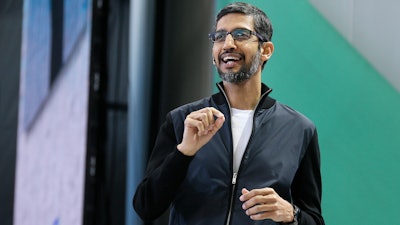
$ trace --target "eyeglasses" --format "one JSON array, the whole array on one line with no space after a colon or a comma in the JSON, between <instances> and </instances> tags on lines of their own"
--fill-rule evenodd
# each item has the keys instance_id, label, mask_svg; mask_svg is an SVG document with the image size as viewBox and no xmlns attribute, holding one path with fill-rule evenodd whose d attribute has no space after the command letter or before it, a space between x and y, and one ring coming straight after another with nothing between
<instances>
[{"instance_id":1,"label":"eyeglasses","mask_svg":"<svg viewBox=\"0 0 400 225\"><path fill-rule=\"evenodd\" d=\"M265 42L264 38L260 35L253 31L247 29L241 28L239 28L229 32L224 30L217 31L213 32L208 35L210 40L213 42L224 42L226 39L227 35L231 34L233 39L237 41L243 41L248 40L250 39L252 35L254 35L259 38L262 42Z\"/></svg>"}]
</instances>

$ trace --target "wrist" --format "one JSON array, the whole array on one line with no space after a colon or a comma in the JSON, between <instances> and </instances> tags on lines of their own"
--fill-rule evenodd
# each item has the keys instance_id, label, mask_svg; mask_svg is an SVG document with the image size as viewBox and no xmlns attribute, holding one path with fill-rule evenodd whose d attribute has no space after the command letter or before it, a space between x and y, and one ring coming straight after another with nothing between
<instances>
[{"instance_id":1,"label":"wrist","mask_svg":"<svg viewBox=\"0 0 400 225\"><path fill-rule=\"evenodd\" d=\"M178 144L176 148L178 148L176 149L182 153L182 154L187 156L191 156L195 155L196 152L187 148L185 148L181 142L180 144Z\"/></svg>"},{"instance_id":2,"label":"wrist","mask_svg":"<svg viewBox=\"0 0 400 225\"><path fill-rule=\"evenodd\" d=\"M300 213L301 213L299 208L295 205L291 205L293 206L293 220L290 222L283 223L283 224L288 225L298 225L300 220Z\"/></svg>"}]
</instances>

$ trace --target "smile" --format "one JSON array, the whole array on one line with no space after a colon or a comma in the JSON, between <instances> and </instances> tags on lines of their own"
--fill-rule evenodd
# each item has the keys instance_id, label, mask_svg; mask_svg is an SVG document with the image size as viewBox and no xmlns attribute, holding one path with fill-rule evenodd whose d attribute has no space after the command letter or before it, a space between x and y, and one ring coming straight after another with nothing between
<instances>
[{"instance_id":1,"label":"smile","mask_svg":"<svg viewBox=\"0 0 400 225\"><path fill-rule=\"evenodd\" d=\"M234 53L228 53L224 54L220 57L221 61L225 63L232 62L240 61L242 58L240 54Z\"/></svg>"}]
</instances>

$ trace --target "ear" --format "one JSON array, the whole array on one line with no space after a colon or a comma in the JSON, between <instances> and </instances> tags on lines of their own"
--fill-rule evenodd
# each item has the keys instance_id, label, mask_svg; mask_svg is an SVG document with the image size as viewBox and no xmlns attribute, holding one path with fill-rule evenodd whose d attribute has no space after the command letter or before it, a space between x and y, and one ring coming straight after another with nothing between
<instances>
[{"instance_id":1,"label":"ear","mask_svg":"<svg viewBox=\"0 0 400 225\"><path fill-rule=\"evenodd\" d=\"M216 65L216 62L214 57L213 60L213 65Z\"/></svg>"},{"instance_id":2,"label":"ear","mask_svg":"<svg viewBox=\"0 0 400 225\"><path fill-rule=\"evenodd\" d=\"M272 42L264 42L261 47L262 48L261 50L262 54L261 59L264 61L268 61L271 57L274 51L274 46Z\"/></svg>"}]
</instances>

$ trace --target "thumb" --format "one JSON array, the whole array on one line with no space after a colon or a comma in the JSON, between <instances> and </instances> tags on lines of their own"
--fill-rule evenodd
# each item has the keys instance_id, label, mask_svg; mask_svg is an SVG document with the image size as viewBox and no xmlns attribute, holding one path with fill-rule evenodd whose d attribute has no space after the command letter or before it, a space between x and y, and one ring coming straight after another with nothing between
<instances>
[{"instance_id":1,"label":"thumb","mask_svg":"<svg viewBox=\"0 0 400 225\"><path fill-rule=\"evenodd\" d=\"M217 130L219 130L221 128L225 121L225 117L222 115L220 118L219 116L215 122L216 131Z\"/></svg>"}]
</instances>

